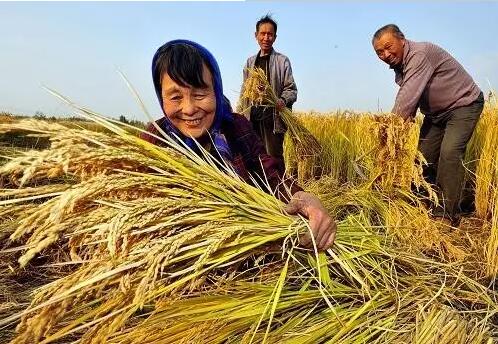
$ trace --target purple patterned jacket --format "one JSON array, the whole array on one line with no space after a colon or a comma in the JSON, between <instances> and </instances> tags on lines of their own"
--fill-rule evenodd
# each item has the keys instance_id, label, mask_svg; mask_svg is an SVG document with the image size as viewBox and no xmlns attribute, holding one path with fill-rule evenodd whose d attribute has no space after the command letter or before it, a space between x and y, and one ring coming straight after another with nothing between
<instances>
[{"instance_id":1,"label":"purple patterned jacket","mask_svg":"<svg viewBox=\"0 0 498 344\"><path fill-rule=\"evenodd\" d=\"M234 113L232 122L226 122L221 126L221 131L224 135L231 150L233 158L232 164L235 169L243 180L252 185L254 184L249 175L258 176L264 179L265 176L275 196L284 201L288 201L289 197L286 188L289 188L291 195L302 190L291 178L284 178L285 165L282 161L267 154L261 140L252 128L252 124L242 115ZM140 136L149 142L157 145L164 146L164 143L145 133ZM162 136L151 123L147 126L147 131L158 136ZM165 117L155 121L161 127Z\"/></svg>"}]
</instances>

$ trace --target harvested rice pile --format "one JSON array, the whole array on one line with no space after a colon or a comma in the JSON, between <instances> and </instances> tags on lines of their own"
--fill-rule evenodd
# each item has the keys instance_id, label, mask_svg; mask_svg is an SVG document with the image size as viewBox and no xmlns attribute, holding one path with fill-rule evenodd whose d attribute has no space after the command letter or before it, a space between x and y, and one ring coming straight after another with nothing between
<instances>
[{"instance_id":1,"label":"harvested rice pile","mask_svg":"<svg viewBox=\"0 0 498 344\"><path fill-rule=\"evenodd\" d=\"M394 223L418 206L406 198L403 204L394 202L394 191L362 194L349 189L327 198L326 207L340 219L337 239L333 248L324 253L299 248L297 237L309 229L305 219L284 214L282 203L272 196L241 181L228 167L222 171L213 164L170 142L171 148L159 148L139 139L124 127L117 126L88 111L83 111L84 115L106 126L111 133L101 133L33 120L14 121L0 124L0 133L18 131L49 138L50 148L23 152L0 167L1 250L0 255L0 325L3 342L29 343L387 343L491 343L498 336L497 293L474 276L460 262L444 262L403 240L393 228L416 229L417 222Z\"/></svg>"}]
</instances>

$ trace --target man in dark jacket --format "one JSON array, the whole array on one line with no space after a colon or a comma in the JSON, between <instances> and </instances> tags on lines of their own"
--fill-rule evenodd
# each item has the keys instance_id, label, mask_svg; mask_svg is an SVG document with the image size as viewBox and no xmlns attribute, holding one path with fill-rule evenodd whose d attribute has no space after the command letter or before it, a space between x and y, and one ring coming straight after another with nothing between
<instances>
[{"instance_id":1,"label":"man in dark jacket","mask_svg":"<svg viewBox=\"0 0 498 344\"><path fill-rule=\"evenodd\" d=\"M408 120L414 117L418 107L424 116L420 134L419 148L429 165L423 170L428 181L439 186L442 192L444 208L435 210L433 215L450 220L454 226L458 223L461 211L459 206L464 177L464 168L462 162L467 144L471 137L482 111L484 102L483 94L472 78L450 54L437 45L426 42L409 41L395 24L389 24L376 31L371 42L377 56L394 70L396 83L400 86L392 112L397 114Z\"/></svg>"}]
</instances>

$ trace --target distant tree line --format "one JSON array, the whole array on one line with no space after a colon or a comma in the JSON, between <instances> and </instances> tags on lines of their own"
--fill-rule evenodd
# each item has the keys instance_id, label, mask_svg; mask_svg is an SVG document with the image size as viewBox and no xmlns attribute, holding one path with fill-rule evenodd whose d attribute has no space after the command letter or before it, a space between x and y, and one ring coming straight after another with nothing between
<instances>
[{"instance_id":1,"label":"distant tree line","mask_svg":"<svg viewBox=\"0 0 498 344\"><path fill-rule=\"evenodd\" d=\"M85 122L91 122L91 121L82 117L75 116L65 117L57 117L53 115L47 115L41 111L36 111L33 117L38 120L43 120L57 122L70 122L74 121ZM124 115L120 115L118 119L121 122L133 126L141 128L145 128L147 123L137 120L133 119L129 119ZM13 114L8 112L0 111L0 116L9 116L19 118L28 118L31 116Z\"/></svg>"},{"instance_id":2,"label":"distant tree line","mask_svg":"<svg viewBox=\"0 0 498 344\"><path fill-rule=\"evenodd\" d=\"M131 125L136 127L145 128L146 126L147 125L143 122L138 120L128 120L124 115L120 115L119 117L119 121L123 123Z\"/></svg>"}]
</instances>

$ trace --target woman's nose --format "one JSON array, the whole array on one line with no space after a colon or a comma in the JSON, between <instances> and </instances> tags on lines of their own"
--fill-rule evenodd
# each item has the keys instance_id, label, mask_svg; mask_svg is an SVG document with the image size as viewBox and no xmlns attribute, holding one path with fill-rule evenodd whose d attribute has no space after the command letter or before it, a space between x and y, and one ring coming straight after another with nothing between
<instances>
[{"instance_id":1,"label":"woman's nose","mask_svg":"<svg viewBox=\"0 0 498 344\"><path fill-rule=\"evenodd\" d=\"M182 104L182 112L185 114L189 115L193 115L195 112L195 107L196 109L195 102L191 97L185 97Z\"/></svg>"}]
</instances>

